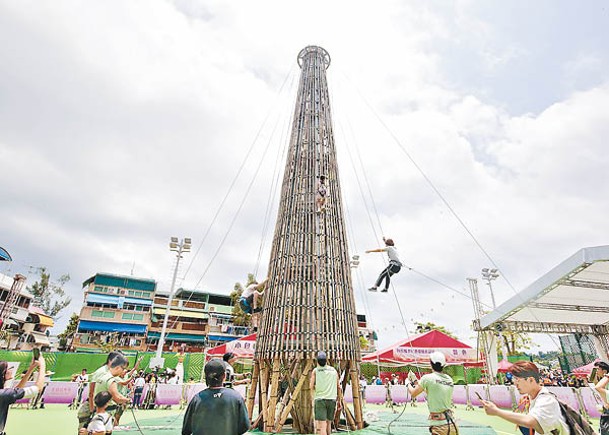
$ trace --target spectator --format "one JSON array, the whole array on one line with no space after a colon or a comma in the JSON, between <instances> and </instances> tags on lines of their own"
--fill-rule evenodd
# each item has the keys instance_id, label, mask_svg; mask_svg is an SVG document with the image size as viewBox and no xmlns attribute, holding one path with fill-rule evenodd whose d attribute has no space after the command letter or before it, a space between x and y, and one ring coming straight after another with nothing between
<instances>
[{"instance_id":1,"label":"spectator","mask_svg":"<svg viewBox=\"0 0 609 435\"><path fill-rule=\"evenodd\" d=\"M232 365L237 359L234 353L228 352L223 355L223 359L225 366L226 370L226 374L224 383L224 387L231 388L236 385L251 383L251 379L248 378L246 374L236 374Z\"/></svg>"},{"instance_id":2,"label":"spectator","mask_svg":"<svg viewBox=\"0 0 609 435\"><path fill-rule=\"evenodd\" d=\"M134 395L133 399L132 406L137 409L141 406L141 401L144 387L146 383L143 372L135 379L134 384Z\"/></svg>"},{"instance_id":3,"label":"spectator","mask_svg":"<svg viewBox=\"0 0 609 435\"><path fill-rule=\"evenodd\" d=\"M363 406L366 402L366 392L367 382L364 376L362 375L361 374L359 383L360 387L360 394Z\"/></svg>"},{"instance_id":4,"label":"spectator","mask_svg":"<svg viewBox=\"0 0 609 435\"><path fill-rule=\"evenodd\" d=\"M8 415L9 406L20 399L34 397L44 388L46 365L43 357L40 354L37 359L33 358L31 363L25 374L15 388L4 388L6 383L13 378L13 370L10 369L6 361L0 361L0 433L4 433L4 429ZM27 382L36 368L38 368L38 374L35 386L25 387Z\"/></svg>"},{"instance_id":5,"label":"spectator","mask_svg":"<svg viewBox=\"0 0 609 435\"><path fill-rule=\"evenodd\" d=\"M528 414L522 414L500 409L493 402L481 400L487 414L497 416L522 427L531 428L541 434L568 435L569 430L557 400L541 383L541 376L538 368L532 362L520 361L513 364L510 370L513 375L514 384L521 395L527 394L530 398L530 405Z\"/></svg>"},{"instance_id":6,"label":"spectator","mask_svg":"<svg viewBox=\"0 0 609 435\"><path fill-rule=\"evenodd\" d=\"M211 360L204 368L205 377L208 388L195 395L188 406L183 420L182 435L241 435L249 430L249 419L244 401L240 394L231 389L222 387L226 374L226 368L223 362L216 360Z\"/></svg>"},{"instance_id":7,"label":"spectator","mask_svg":"<svg viewBox=\"0 0 609 435\"><path fill-rule=\"evenodd\" d=\"M110 404L112 397L110 393L106 391L103 391L94 396L94 403L96 407L96 411L94 416L86 428L81 428L79 431L79 435L104 435L111 434L114 427L114 421L112 415L107 412L108 405Z\"/></svg>"}]
</instances>

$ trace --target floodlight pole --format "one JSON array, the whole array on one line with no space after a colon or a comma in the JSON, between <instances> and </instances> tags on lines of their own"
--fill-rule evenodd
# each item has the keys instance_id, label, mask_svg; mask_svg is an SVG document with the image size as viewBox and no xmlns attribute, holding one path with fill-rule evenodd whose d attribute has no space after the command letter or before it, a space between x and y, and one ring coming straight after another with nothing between
<instances>
[{"instance_id":1,"label":"floodlight pole","mask_svg":"<svg viewBox=\"0 0 609 435\"><path fill-rule=\"evenodd\" d=\"M482 277L486 282L489 287L491 295L493 307L494 311L496 308L496 302L494 293L493 288L491 282L499 277L499 272L497 269L493 269L483 268L482 271ZM500 347L500 354L502 360L507 359L507 352L504 351L504 342L502 333L503 332L499 331Z\"/></svg>"},{"instance_id":2,"label":"floodlight pole","mask_svg":"<svg viewBox=\"0 0 609 435\"><path fill-rule=\"evenodd\" d=\"M177 237L172 237L169 245L170 247L170 251L176 252L176 264L174 270L170 291L164 317L162 328L157 347L155 361L155 366L161 368L164 366L164 360L161 355L164 347L166 332L175 286L180 261L182 257L182 253L189 252L191 245L191 238L185 238L179 242Z\"/></svg>"}]
</instances>

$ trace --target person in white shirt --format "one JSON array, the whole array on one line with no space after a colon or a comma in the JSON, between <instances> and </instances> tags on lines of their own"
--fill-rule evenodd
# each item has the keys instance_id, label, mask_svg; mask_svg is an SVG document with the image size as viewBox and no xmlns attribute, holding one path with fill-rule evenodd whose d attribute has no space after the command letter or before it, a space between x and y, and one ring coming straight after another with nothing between
<instances>
[{"instance_id":1,"label":"person in white shirt","mask_svg":"<svg viewBox=\"0 0 609 435\"><path fill-rule=\"evenodd\" d=\"M498 408L495 404L489 401L481 400L487 414L500 417L519 426L534 429L537 434L569 435L569 429L563 416L557 399L540 382L540 371L534 363L526 361L518 361L512 365L509 370L513 375L514 384L521 395L527 394L530 398L530 405L528 414L517 413Z\"/></svg>"},{"instance_id":2,"label":"person in white shirt","mask_svg":"<svg viewBox=\"0 0 609 435\"><path fill-rule=\"evenodd\" d=\"M15 388L4 388L6 383L13 378L13 372L6 361L0 361L0 433L4 433L4 429L8 415L10 405L23 398L28 398L35 397L44 387L46 367L44 358L41 354L35 355L27 371ZM27 387L25 386L27 382L36 368L38 368L38 374L35 385Z\"/></svg>"},{"instance_id":3,"label":"person in white shirt","mask_svg":"<svg viewBox=\"0 0 609 435\"><path fill-rule=\"evenodd\" d=\"M243 384L247 384L251 383L251 379L249 378L249 374L235 373L234 369L232 364L238 359L235 354L231 352L228 352L223 355L223 361L225 365L226 375L224 381L224 386L230 388L234 386Z\"/></svg>"},{"instance_id":4,"label":"person in white shirt","mask_svg":"<svg viewBox=\"0 0 609 435\"><path fill-rule=\"evenodd\" d=\"M239 300L239 304L242 310L247 314L252 314L252 325L255 331L257 331L258 323L258 314L261 310L260 303L260 297L264 294L263 289L265 288L268 278L260 283L254 282L245 288Z\"/></svg>"},{"instance_id":5,"label":"person in white shirt","mask_svg":"<svg viewBox=\"0 0 609 435\"><path fill-rule=\"evenodd\" d=\"M366 253L375 253L386 252L389 259L389 264L380 274L374 286L368 289L369 291L376 292L384 279L385 281L385 285L381 292L387 292L390 284L390 278L391 276L400 272L402 264L393 240L384 238L383 237L386 247L366 251Z\"/></svg>"},{"instance_id":6,"label":"person in white shirt","mask_svg":"<svg viewBox=\"0 0 609 435\"><path fill-rule=\"evenodd\" d=\"M141 400L145 384L145 378L143 374L142 372L135 380L134 385L134 389L135 387L132 405L136 409L140 407L141 403Z\"/></svg>"}]
</instances>

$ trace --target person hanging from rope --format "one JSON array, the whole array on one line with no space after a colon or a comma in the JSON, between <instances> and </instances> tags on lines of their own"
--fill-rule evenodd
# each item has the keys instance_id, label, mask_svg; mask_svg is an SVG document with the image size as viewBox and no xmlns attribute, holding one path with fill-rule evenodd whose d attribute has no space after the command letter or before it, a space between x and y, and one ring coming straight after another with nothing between
<instances>
[{"instance_id":1,"label":"person hanging from rope","mask_svg":"<svg viewBox=\"0 0 609 435\"><path fill-rule=\"evenodd\" d=\"M327 187L325 183L326 178L324 175L320 175L319 180L317 184L316 199L317 209L317 213L320 213L325 210L325 206L327 194Z\"/></svg>"},{"instance_id":2,"label":"person hanging from rope","mask_svg":"<svg viewBox=\"0 0 609 435\"><path fill-rule=\"evenodd\" d=\"M380 274L374 286L368 289L369 291L376 292L384 279L385 283L384 289L380 292L387 292L389 287L391 276L398 273L401 270L402 264L399 258L397 250L392 239L387 239L383 237L386 247L366 251L366 253L373 253L386 252L389 258L389 264Z\"/></svg>"},{"instance_id":3,"label":"person hanging from rope","mask_svg":"<svg viewBox=\"0 0 609 435\"><path fill-rule=\"evenodd\" d=\"M417 383L416 376L406 381L407 389L413 398L424 392L426 393L429 412L429 430L432 435L458 435L459 432L454 419L452 398L454 386L453 379L442 371L446 365L446 358L444 354L436 351L430 354L429 358L433 372L422 376Z\"/></svg>"},{"instance_id":4,"label":"person hanging from rope","mask_svg":"<svg viewBox=\"0 0 609 435\"><path fill-rule=\"evenodd\" d=\"M264 289L268 280L268 278L260 283L255 281L244 290L239 300L239 304L242 310L247 314L252 314L252 325L255 331L257 332L259 312L261 311L260 300L264 293Z\"/></svg>"}]
</instances>

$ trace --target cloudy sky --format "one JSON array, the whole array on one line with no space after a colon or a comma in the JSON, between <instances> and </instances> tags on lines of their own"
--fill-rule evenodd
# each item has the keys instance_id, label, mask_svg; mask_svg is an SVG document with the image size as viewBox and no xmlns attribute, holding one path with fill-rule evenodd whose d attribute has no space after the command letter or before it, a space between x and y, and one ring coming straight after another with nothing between
<instances>
[{"instance_id":1,"label":"cloudy sky","mask_svg":"<svg viewBox=\"0 0 609 435\"><path fill-rule=\"evenodd\" d=\"M406 264L458 291L466 291L466 281L494 262L518 291L582 247L607 244L609 161L604 144L609 136L609 12L603 1L436 1L397 1L377 2L339 1L331 2L150 0L132 1L0 1L0 244L11 252L15 262L1 265L0 272L29 274L31 267L46 266L55 277L68 272L72 278L67 288L74 302L58 322L60 332L70 312L80 310L83 281L99 271L157 279L160 290L168 290L175 259L166 247L170 236L192 237L196 253L187 254L180 270L180 285L226 294L252 270L265 275L278 198L274 191L284 155L298 77L297 54L306 45L321 45L333 56L328 74L351 252L363 255L354 280L359 311L368 315L384 346L406 335L393 296L364 292L383 266L382 255L361 253L379 245L381 234L394 238ZM443 324L471 343L472 301L414 272L403 271L393 279L406 323L429 321ZM503 278L494 282L498 303L515 295L509 284ZM553 343L543 336L536 341L551 350ZM490 304L490 296L483 285L483 300Z\"/></svg>"}]
</instances>

